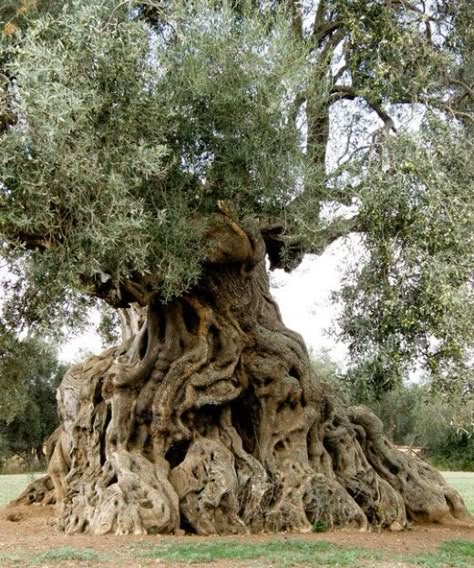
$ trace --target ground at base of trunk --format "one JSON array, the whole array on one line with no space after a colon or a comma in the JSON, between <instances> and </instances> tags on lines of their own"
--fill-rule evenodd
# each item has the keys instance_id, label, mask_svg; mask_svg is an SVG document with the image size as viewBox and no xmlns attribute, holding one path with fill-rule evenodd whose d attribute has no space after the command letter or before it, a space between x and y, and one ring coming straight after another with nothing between
<instances>
[{"instance_id":1,"label":"ground at base of trunk","mask_svg":"<svg viewBox=\"0 0 474 568\"><path fill-rule=\"evenodd\" d=\"M283 564L285 552L292 553L292 561L297 567L299 557L304 566L321 566L326 554L345 554L340 558L347 563L350 550L364 550L365 556L354 556L353 566L373 566L379 568L418 566L417 559L421 554L426 561L426 554L440 554L436 550L447 541L472 542L471 554L474 554L474 529L457 525L438 525L414 526L411 530L395 533L385 530L362 533L356 530L337 530L314 534L254 535L222 537L127 536L126 538L112 535L98 536L80 534L72 537L56 530L55 506L12 506L0 509L0 565L5 567L23 565L29 565L34 562L44 565L54 564L60 568L83 566L93 567L100 566L156 566L162 550L160 567L183 566L182 562L163 559L171 548L183 554L191 548L196 561L195 547L210 555L206 561L192 563L197 568L211 565L216 568L241 568L250 564L258 568L269 565L265 558L259 558L258 553L277 552L281 557L281 563L271 564L276 567ZM255 554L252 560L223 559L219 557L219 543L226 548L237 545L241 547L237 552ZM401 559L400 555L411 558L410 562ZM303 547L307 554L307 558L300 552ZM152 551L154 558L146 558ZM7 520L13 516L17 520ZM295 555L295 546L299 555ZM459 558L466 562L468 558ZM298 543L305 543L305 548Z\"/></svg>"}]
</instances>

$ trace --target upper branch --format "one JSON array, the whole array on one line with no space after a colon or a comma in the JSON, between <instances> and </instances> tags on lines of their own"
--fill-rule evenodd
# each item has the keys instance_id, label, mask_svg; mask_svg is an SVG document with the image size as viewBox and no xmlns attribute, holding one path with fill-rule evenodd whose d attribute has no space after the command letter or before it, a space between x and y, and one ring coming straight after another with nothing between
<instances>
[{"instance_id":1,"label":"upper branch","mask_svg":"<svg viewBox=\"0 0 474 568\"><path fill-rule=\"evenodd\" d=\"M279 268L289 272L298 266L302 260L305 254L312 254L319 255L323 253L326 248L339 239L345 237L354 232L363 232L364 228L358 215L350 218L338 218L328 225L320 229L313 231L314 236L311 240L292 237L287 234L287 227L281 222L271 222L263 223L260 228L262 236L264 240L271 270Z\"/></svg>"}]
</instances>

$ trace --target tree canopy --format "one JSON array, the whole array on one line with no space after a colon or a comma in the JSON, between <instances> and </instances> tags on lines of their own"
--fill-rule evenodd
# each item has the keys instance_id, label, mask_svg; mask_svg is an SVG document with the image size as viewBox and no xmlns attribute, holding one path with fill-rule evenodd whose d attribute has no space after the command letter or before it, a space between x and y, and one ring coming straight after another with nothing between
<instances>
[{"instance_id":1,"label":"tree canopy","mask_svg":"<svg viewBox=\"0 0 474 568\"><path fill-rule=\"evenodd\" d=\"M474 203L471 197L474 94L474 36L469 1L323 0L305 3L138 1L11 2L2 8L1 64L0 231L3 255L22 277L15 290L15 299L28 299L33 316L71 307L80 292L105 298L116 307L157 296L164 302L185 292L205 276L205 263L218 245L220 211L248 231L260 231L265 240L271 267L293 269L305 253L320 253L339 237L358 232L364 253L362 261L348 275L341 297L345 305L341 330L350 343L355 373L387 388L417 363L443 380L455 371L465 377L470 367L473 303L472 291Z\"/></svg>"}]
</instances>

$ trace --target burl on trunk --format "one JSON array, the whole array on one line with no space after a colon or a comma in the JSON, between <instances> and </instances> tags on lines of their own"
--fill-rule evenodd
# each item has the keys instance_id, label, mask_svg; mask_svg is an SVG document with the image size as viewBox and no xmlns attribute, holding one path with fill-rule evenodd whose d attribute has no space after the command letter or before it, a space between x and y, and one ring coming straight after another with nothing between
<instances>
[{"instance_id":1,"label":"burl on trunk","mask_svg":"<svg viewBox=\"0 0 474 568\"><path fill-rule=\"evenodd\" d=\"M139 331L124 343L69 369L61 384L58 397L62 423L51 440L49 474L55 488L60 524L67 533L119 534L176 533L183 530L204 535L283 530L308 531L317 521L328 527L350 525L366 529L370 525L401 530L408 521L470 520L461 498L434 469L417 457L401 454L384 438L381 421L365 407L345 407L314 374L302 337L286 328L270 292L265 263L265 243L258 231L244 231L229 219L213 227L213 243L201 284L185 296L166 304L151 295ZM35 500L41 493L36 486L25 493L23 500Z\"/></svg>"}]
</instances>

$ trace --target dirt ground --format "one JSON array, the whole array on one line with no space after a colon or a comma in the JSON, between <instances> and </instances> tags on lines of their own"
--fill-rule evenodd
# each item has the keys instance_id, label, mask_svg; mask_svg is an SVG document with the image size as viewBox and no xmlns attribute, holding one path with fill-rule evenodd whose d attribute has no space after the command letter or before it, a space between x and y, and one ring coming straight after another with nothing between
<instances>
[{"instance_id":1,"label":"dirt ground","mask_svg":"<svg viewBox=\"0 0 474 568\"><path fill-rule=\"evenodd\" d=\"M97 566L102 565L125 566L159 566L163 568L172 564L155 560L150 563L133 559L133 551L144 546L190 542L205 542L209 537L188 536L184 537L154 536L100 536L80 535L68 536L58 531L55 525L54 507L32 506L0 509L0 566L9 566L7 558L19 553L33 557L55 548L70 547L80 550L93 548L99 555L103 554L108 560L104 562L70 562L50 563L56 566ZM211 537L215 541L244 541L248 543L260 543L270 539L303 539L313 541L322 540L333 544L357 547L397 554L409 553L416 554L434 551L440 543L455 539L461 539L474 542L474 526L459 526L421 525L402 532L391 532L387 531L362 533L354 530L343 530L312 534L261 535L222 537ZM230 567L243 564L230 561L211 562L212 566ZM403 566L400 564L388 564L380 561L373 566ZM198 564L192 564L197 568Z\"/></svg>"}]
</instances>

